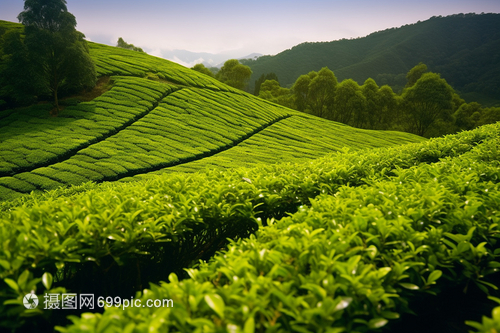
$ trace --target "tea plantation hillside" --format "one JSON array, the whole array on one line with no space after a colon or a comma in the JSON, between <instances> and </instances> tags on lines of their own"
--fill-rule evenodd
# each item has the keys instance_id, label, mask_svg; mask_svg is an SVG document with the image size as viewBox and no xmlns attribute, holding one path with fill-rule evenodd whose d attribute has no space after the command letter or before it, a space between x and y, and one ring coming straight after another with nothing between
<instances>
[{"instance_id":1,"label":"tea plantation hillside","mask_svg":"<svg viewBox=\"0 0 500 333\"><path fill-rule=\"evenodd\" d=\"M74 99L66 102L68 106L56 117L49 117L50 104L39 104L31 107L4 111L0 115L0 200L9 200L31 192L54 189L61 186L76 185L88 182L114 181L154 172L161 173L173 169L181 171L193 171L209 167L222 167L252 166L261 163L275 163L279 161L297 161L321 156L329 152L349 147L355 149L379 147L419 141L424 139L407 133L359 130L275 105L225 85L214 79L171 62L142 53L91 43L90 50L101 80L108 81L110 89L91 101L78 103Z\"/></svg>"},{"instance_id":2,"label":"tea plantation hillside","mask_svg":"<svg viewBox=\"0 0 500 333\"><path fill-rule=\"evenodd\" d=\"M338 152L300 163L261 164L253 168L214 169L195 173L171 173L129 183L117 182L83 186L79 191L58 190L24 197L21 205L6 204L0 216L0 326L45 332L57 325L60 332L329 332L467 332L466 321L481 333L500 329L497 309L491 318L480 318L490 313L495 303L488 300L487 295L498 297L500 197L500 123L451 136L395 147ZM70 311L24 308L23 297L32 290L43 300L46 294L91 293L101 296L93 311L84 307L65 323L64 318ZM136 305L164 299L174 306L145 307Z\"/></svg>"}]
</instances>

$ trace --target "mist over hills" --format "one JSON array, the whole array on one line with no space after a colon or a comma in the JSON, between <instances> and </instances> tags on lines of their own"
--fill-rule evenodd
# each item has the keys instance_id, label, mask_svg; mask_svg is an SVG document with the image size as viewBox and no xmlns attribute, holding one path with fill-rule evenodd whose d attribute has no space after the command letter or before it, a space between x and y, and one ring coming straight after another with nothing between
<instances>
[{"instance_id":1,"label":"mist over hills","mask_svg":"<svg viewBox=\"0 0 500 333\"><path fill-rule=\"evenodd\" d=\"M211 53L207 52L194 52L186 50L169 50L164 49L154 52L147 52L188 67L192 67L196 64L201 63L206 67L215 67L219 68L223 66L224 62L230 59L255 59L263 55L259 53L251 53L251 54L242 56L240 53L234 52Z\"/></svg>"},{"instance_id":2,"label":"mist over hills","mask_svg":"<svg viewBox=\"0 0 500 333\"><path fill-rule=\"evenodd\" d=\"M250 80L250 88L253 89L254 82L263 74L274 72L278 76L281 86L291 86L300 75L313 71L317 71L326 66L333 71L339 80L351 78L361 84L370 77L376 80L379 85L388 84L398 91L404 86L406 72L420 62L426 63L430 71L439 73L457 90L464 94L481 94L500 101L500 25L500 14L458 14L445 17L433 17L425 21L373 33L365 37L356 39L345 39L329 42L303 43L273 56L262 56L255 60L245 60L244 64L251 67L253 74Z\"/></svg>"}]
</instances>

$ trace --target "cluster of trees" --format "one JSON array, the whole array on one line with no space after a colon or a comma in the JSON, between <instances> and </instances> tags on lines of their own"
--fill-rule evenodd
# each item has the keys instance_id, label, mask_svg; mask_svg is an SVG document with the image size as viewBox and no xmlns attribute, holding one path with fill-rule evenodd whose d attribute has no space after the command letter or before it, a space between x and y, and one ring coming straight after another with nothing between
<instances>
[{"instance_id":1,"label":"cluster of trees","mask_svg":"<svg viewBox=\"0 0 500 333\"><path fill-rule=\"evenodd\" d=\"M301 75L290 89L281 87L278 81L274 79L264 81L260 86L259 97L269 100L276 103L321 117L360 128L404 131L427 137L451 133L464 129L471 129L480 125L500 120L500 108L483 109L478 103L467 104L439 74L428 72L427 65L420 63L409 71L406 76L407 83L401 94L397 94L387 85L379 87L373 79L369 78L361 86L355 81L349 78L339 83L333 72L326 67L317 72L313 71L305 75Z\"/></svg>"},{"instance_id":2,"label":"cluster of trees","mask_svg":"<svg viewBox=\"0 0 500 333\"><path fill-rule=\"evenodd\" d=\"M242 64L236 59L231 59L226 61L219 71L217 73L213 73L211 69L207 68L202 64L196 64L192 69L215 78L220 81L232 87L242 90L247 90L249 81L252 74L250 67Z\"/></svg>"},{"instance_id":3,"label":"cluster of trees","mask_svg":"<svg viewBox=\"0 0 500 333\"><path fill-rule=\"evenodd\" d=\"M117 42L117 47L118 47L135 51L140 52L144 52L142 48L137 47L132 44L129 44L124 41L122 37L119 37L118 41Z\"/></svg>"},{"instance_id":4,"label":"cluster of trees","mask_svg":"<svg viewBox=\"0 0 500 333\"><path fill-rule=\"evenodd\" d=\"M96 74L94 65L90 57L88 47L84 39L84 35L76 30L76 21L75 16L68 12L65 0L25 0L24 11L19 14L18 19L24 26L24 33L18 30L9 30L3 35L2 60L0 64L0 98L8 104L28 104L47 96L52 96L54 103L53 115L57 115L60 109L58 99L59 91L70 93L95 86L96 80Z\"/></svg>"},{"instance_id":5,"label":"cluster of trees","mask_svg":"<svg viewBox=\"0 0 500 333\"><path fill-rule=\"evenodd\" d=\"M500 53L500 33L484 33L500 31L500 14L461 14L444 17L436 17L422 22L389 29L351 40L346 39L328 42L303 43L272 56L262 56L256 59L248 59L241 62L250 67L254 73L251 79L252 83L263 74L273 72L277 74L283 87L290 87L300 75L326 66L334 71L339 81L350 78L360 83L371 77L381 86L387 83L398 94L405 86L405 75L414 65L420 61L432 66L432 71L439 73L456 89L463 94L474 94L474 98L481 98L486 104L491 99L500 101L500 57L494 56Z\"/></svg>"}]
</instances>

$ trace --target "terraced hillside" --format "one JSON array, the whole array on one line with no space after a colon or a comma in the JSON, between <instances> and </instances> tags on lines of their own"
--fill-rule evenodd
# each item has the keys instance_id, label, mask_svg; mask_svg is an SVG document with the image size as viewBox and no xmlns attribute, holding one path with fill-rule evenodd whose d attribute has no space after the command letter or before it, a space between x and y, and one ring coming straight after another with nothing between
<instances>
[{"instance_id":1,"label":"terraced hillside","mask_svg":"<svg viewBox=\"0 0 500 333\"><path fill-rule=\"evenodd\" d=\"M147 174L175 171L194 171L209 167L222 168L288 161L292 162L315 157L347 147L355 149L387 146L422 141L420 137L404 133L360 130L314 117L272 104L225 85L214 79L171 62L142 53L90 43L91 55L95 62L98 75L102 78L110 77L111 89L93 100L66 107L57 118L49 116L50 105L40 104L27 108L5 111L0 121L0 200L12 199L35 190L48 190L67 185L77 185L90 181L99 182L120 180Z\"/></svg>"}]
</instances>

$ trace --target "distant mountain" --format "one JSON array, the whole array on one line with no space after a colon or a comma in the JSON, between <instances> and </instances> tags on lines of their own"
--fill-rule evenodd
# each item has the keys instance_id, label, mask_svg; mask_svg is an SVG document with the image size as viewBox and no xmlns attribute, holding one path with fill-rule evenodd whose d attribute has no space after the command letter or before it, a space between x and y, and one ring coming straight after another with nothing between
<instances>
[{"instance_id":1,"label":"distant mountain","mask_svg":"<svg viewBox=\"0 0 500 333\"><path fill-rule=\"evenodd\" d=\"M311 71L317 71L326 66L333 71L339 80L350 78L362 83L369 77L374 78L379 85L388 84L400 90L404 84L407 71L420 62L425 63L431 71L440 73L453 87L463 93L480 93L500 101L500 25L500 14L459 14L445 17L433 17L425 21L373 33L363 38L313 43L303 43L273 56L263 56L255 60L244 62L252 68L251 84L263 74L272 72L276 73L282 86L291 86L298 77Z\"/></svg>"},{"instance_id":2,"label":"distant mountain","mask_svg":"<svg viewBox=\"0 0 500 333\"><path fill-rule=\"evenodd\" d=\"M217 54L204 52L193 52L186 50L160 50L160 54L156 55L188 67L192 67L196 64L201 63L207 67L222 67L225 61L229 59L252 59L254 60L263 55L255 52L245 56L242 56L234 52L226 52Z\"/></svg>"}]
</instances>

